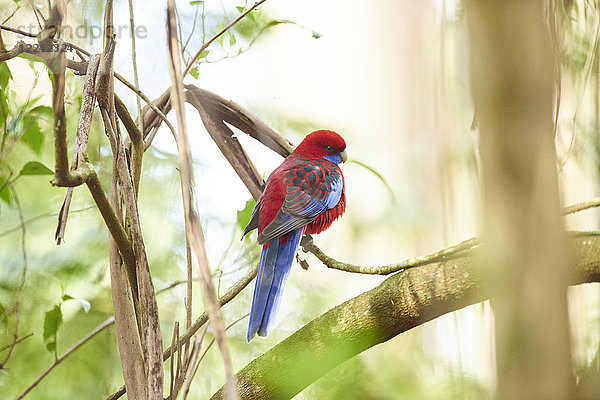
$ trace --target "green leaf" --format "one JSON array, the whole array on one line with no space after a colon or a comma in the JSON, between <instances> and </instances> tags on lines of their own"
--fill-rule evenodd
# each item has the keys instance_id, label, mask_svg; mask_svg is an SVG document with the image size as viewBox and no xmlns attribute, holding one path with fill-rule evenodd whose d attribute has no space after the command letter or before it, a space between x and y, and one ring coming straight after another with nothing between
<instances>
[{"instance_id":1,"label":"green leaf","mask_svg":"<svg viewBox=\"0 0 600 400\"><path fill-rule=\"evenodd\" d=\"M236 8L240 14L241 13L244 11L245 7L241 6L236 6Z\"/></svg>"},{"instance_id":2,"label":"green leaf","mask_svg":"<svg viewBox=\"0 0 600 400\"><path fill-rule=\"evenodd\" d=\"M29 114L33 114L48 118L49 120L53 120L54 116L52 108L53 107L40 105L33 108L29 111Z\"/></svg>"},{"instance_id":3,"label":"green leaf","mask_svg":"<svg viewBox=\"0 0 600 400\"><path fill-rule=\"evenodd\" d=\"M209 54L210 50L204 50L199 54L198 58L199 60L205 58Z\"/></svg>"},{"instance_id":4,"label":"green leaf","mask_svg":"<svg viewBox=\"0 0 600 400\"><path fill-rule=\"evenodd\" d=\"M10 190L7 184L6 183L6 178L2 176L0 176L0 197L3 201L9 205L13 204L12 203L12 198Z\"/></svg>"},{"instance_id":5,"label":"green leaf","mask_svg":"<svg viewBox=\"0 0 600 400\"><path fill-rule=\"evenodd\" d=\"M39 57L39 56L28 53L22 53L18 55L18 57L26 59L33 62L39 62L43 63L45 62L43 58Z\"/></svg>"},{"instance_id":6,"label":"green leaf","mask_svg":"<svg viewBox=\"0 0 600 400\"><path fill-rule=\"evenodd\" d=\"M46 345L47 350L51 353L55 351L56 345L55 341L51 341L53 342L48 342Z\"/></svg>"},{"instance_id":7,"label":"green leaf","mask_svg":"<svg viewBox=\"0 0 600 400\"><path fill-rule=\"evenodd\" d=\"M45 342L48 342L46 346L49 352L53 352L55 350L56 342L56 334L58 329L63 322L63 318L61 308L57 303L54 308L50 310L45 313L44 321L43 338Z\"/></svg>"},{"instance_id":8,"label":"green leaf","mask_svg":"<svg viewBox=\"0 0 600 400\"><path fill-rule=\"evenodd\" d=\"M199 75L199 72L198 67L194 67L190 70L190 74L196 79L198 79Z\"/></svg>"},{"instance_id":9,"label":"green leaf","mask_svg":"<svg viewBox=\"0 0 600 400\"><path fill-rule=\"evenodd\" d=\"M91 309L91 304L86 300L81 298L77 298L72 296L68 294L64 294L62 298L63 301L70 300L78 301L86 313Z\"/></svg>"},{"instance_id":10,"label":"green leaf","mask_svg":"<svg viewBox=\"0 0 600 400\"><path fill-rule=\"evenodd\" d=\"M263 30L265 30L271 27L277 26L277 25L285 23L289 23L291 21L275 20L271 20L267 22L263 28Z\"/></svg>"},{"instance_id":11,"label":"green leaf","mask_svg":"<svg viewBox=\"0 0 600 400\"><path fill-rule=\"evenodd\" d=\"M8 328L8 315L6 315L6 311L2 304L0 302L0 323L5 329Z\"/></svg>"},{"instance_id":12,"label":"green leaf","mask_svg":"<svg viewBox=\"0 0 600 400\"><path fill-rule=\"evenodd\" d=\"M202 0L194 0L189 2L190 5L201 5L205 2Z\"/></svg>"},{"instance_id":13,"label":"green leaf","mask_svg":"<svg viewBox=\"0 0 600 400\"><path fill-rule=\"evenodd\" d=\"M55 173L51 169L39 162L35 161L31 161L24 165L19 174L19 175L23 176L30 175L52 175Z\"/></svg>"},{"instance_id":14,"label":"green leaf","mask_svg":"<svg viewBox=\"0 0 600 400\"><path fill-rule=\"evenodd\" d=\"M0 87L4 90L6 89L9 80L13 79L13 77L9 68L6 62L1 62L0 65Z\"/></svg>"},{"instance_id":15,"label":"green leaf","mask_svg":"<svg viewBox=\"0 0 600 400\"><path fill-rule=\"evenodd\" d=\"M23 119L22 128L24 132L22 135L20 140L37 154L39 155L41 151L43 144L44 140L44 136L42 131L39 125L37 118L33 115L27 114Z\"/></svg>"},{"instance_id":16,"label":"green leaf","mask_svg":"<svg viewBox=\"0 0 600 400\"><path fill-rule=\"evenodd\" d=\"M243 209L237 211L237 223L239 227L243 230L248 224L251 218L251 215L256 203L255 198L250 198L246 203Z\"/></svg>"},{"instance_id":17,"label":"green leaf","mask_svg":"<svg viewBox=\"0 0 600 400\"><path fill-rule=\"evenodd\" d=\"M0 127L4 127L5 125L9 110L8 105L8 101L4 90L0 90Z\"/></svg>"}]
</instances>

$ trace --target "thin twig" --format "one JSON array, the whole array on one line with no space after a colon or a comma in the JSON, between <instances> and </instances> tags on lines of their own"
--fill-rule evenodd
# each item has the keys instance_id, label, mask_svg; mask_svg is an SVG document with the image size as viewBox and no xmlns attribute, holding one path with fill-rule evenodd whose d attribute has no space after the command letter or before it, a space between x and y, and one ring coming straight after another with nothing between
<instances>
[{"instance_id":1,"label":"thin twig","mask_svg":"<svg viewBox=\"0 0 600 400\"><path fill-rule=\"evenodd\" d=\"M192 372L188 378L182 396L182 400L186 400L188 395L192 380L197 370L197 363L200 345L201 341L196 337L190 358L190 362L188 366Z\"/></svg>"},{"instance_id":2,"label":"thin twig","mask_svg":"<svg viewBox=\"0 0 600 400\"><path fill-rule=\"evenodd\" d=\"M187 272L186 295L186 323L185 328L186 330L190 328L192 323L192 314L193 304L192 300L193 294L193 289L192 285L193 277L192 259L191 246L186 235L186 266ZM186 341L186 346L185 353L188 353L189 346L189 342Z\"/></svg>"},{"instance_id":3,"label":"thin twig","mask_svg":"<svg viewBox=\"0 0 600 400\"><path fill-rule=\"evenodd\" d=\"M33 333L30 333L20 338L14 342L1 348L0 347L0 352L2 352L10 348L15 346L15 345L20 343L29 338L33 336ZM3 368L3 365L2 366Z\"/></svg>"},{"instance_id":4,"label":"thin twig","mask_svg":"<svg viewBox=\"0 0 600 400\"><path fill-rule=\"evenodd\" d=\"M174 352L180 350L175 348L177 344L177 340L179 336L178 330L179 326L179 322L175 321L172 338L171 343L170 366L170 382L169 398L173 400L174 390L174 383L176 378L175 371L175 367L174 369L175 363Z\"/></svg>"},{"instance_id":5,"label":"thin twig","mask_svg":"<svg viewBox=\"0 0 600 400\"><path fill-rule=\"evenodd\" d=\"M114 323L114 317L111 316L105 321L89 333L70 348L62 355L55 360L43 373L18 396L16 400L20 400L39 384L41 380L45 378L53 369L68 357L75 351L92 338L106 328Z\"/></svg>"},{"instance_id":6,"label":"thin twig","mask_svg":"<svg viewBox=\"0 0 600 400\"><path fill-rule=\"evenodd\" d=\"M596 197L588 201L576 204L563 208L562 212L564 216L565 215L571 214L591 208L598 207L600 207L600 197Z\"/></svg>"},{"instance_id":7,"label":"thin twig","mask_svg":"<svg viewBox=\"0 0 600 400\"><path fill-rule=\"evenodd\" d=\"M132 84L126 80L123 76L115 72L114 77L121 82L131 90L138 96L143 100L144 100L149 107L162 119L172 132L174 134L176 134L175 128L173 126L169 121L163 112L155 105L153 101L148 98L143 92L138 89Z\"/></svg>"},{"instance_id":8,"label":"thin twig","mask_svg":"<svg viewBox=\"0 0 600 400\"><path fill-rule=\"evenodd\" d=\"M1 26L0 24L0 30L8 31L11 32L24 36L33 38L37 37L37 34L30 33L19 29L8 26L6 26L2 24Z\"/></svg>"},{"instance_id":9,"label":"thin twig","mask_svg":"<svg viewBox=\"0 0 600 400\"><path fill-rule=\"evenodd\" d=\"M1 237L21 229L21 227L26 225L39 219L58 216L60 212L48 212L36 216L31 218L16 226L0 233L0 237ZM76 213L90 210L97 207L93 205L84 208L70 211L72 213Z\"/></svg>"},{"instance_id":10,"label":"thin twig","mask_svg":"<svg viewBox=\"0 0 600 400\"><path fill-rule=\"evenodd\" d=\"M259 0L253 4L250 8L241 13L233 20L222 29L210 39L200 47L200 48L188 63L182 75L184 77L188 74L199 57L204 50L212 43L236 24L248 14L258 7L258 6L267 0Z\"/></svg>"},{"instance_id":11,"label":"thin twig","mask_svg":"<svg viewBox=\"0 0 600 400\"><path fill-rule=\"evenodd\" d=\"M460 243L427 255L411 258L400 262L382 266L361 266L338 261L328 256L314 244L311 235L305 235L301 241L301 245L304 251L313 253L319 260L329 268L336 269L348 272L366 274L387 275L398 271L417 267L437 262L441 262L461 256L464 252L469 251L479 246L479 242L477 238L471 238Z\"/></svg>"},{"instance_id":12,"label":"thin twig","mask_svg":"<svg viewBox=\"0 0 600 400\"><path fill-rule=\"evenodd\" d=\"M182 52L182 58L185 60L184 54L188 44L191 39L192 38L196 28L196 24L198 13L199 7L195 7L194 19L193 20L192 24L192 28L184 44L183 44L181 52ZM204 6L204 2L202 5Z\"/></svg>"},{"instance_id":13,"label":"thin twig","mask_svg":"<svg viewBox=\"0 0 600 400\"><path fill-rule=\"evenodd\" d=\"M17 2L16 7L10 15L3 21L2 20L2 25L3 25L9 21L16 13L16 12L23 6L18 3Z\"/></svg>"},{"instance_id":14,"label":"thin twig","mask_svg":"<svg viewBox=\"0 0 600 400\"><path fill-rule=\"evenodd\" d=\"M14 307L15 319L15 328L13 334L13 341L9 348L9 351L0 364L0 369L4 368L4 367L10 358L15 347L19 341L18 337L19 325L19 310L20 302L27 274L28 261L26 247L26 230L23 210L18 195L11 184L9 187L13 194L21 225L21 251L23 262L23 268Z\"/></svg>"},{"instance_id":15,"label":"thin twig","mask_svg":"<svg viewBox=\"0 0 600 400\"><path fill-rule=\"evenodd\" d=\"M141 178L141 171L143 155L145 147L143 141L143 125L144 121L142 117L142 111L140 97L136 95L137 118L140 135L136 135L132 140L133 151L131 155L134 189L137 197L139 190L139 182ZM137 57L136 49L134 16L133 5L133 0L129 0L130 26L132 51L131 52L134 81L135 86L139 91L139 83L137 63L136 57Z\"/></svg>"},{"instance_id":16,"label":"thin twig","mask_svg":"<svg viewBox=\"0 0 600 400\"><path fill-rule=\"evenodd\" d=\"M189 378L188 384L191 385L191 382L193 379L201 362L204 358L214 343L215 342L215 338L213 337L204 350L200 356L199 356L193 371ZM250 315L250 313L246 313L246 314L240 317L236 320L228 325L224 330L228 330L235 325Z\"/></svg>"},{"instance_id":17,"label":"thin twig","mask_svg":"<svg viewBox=\"0 0 600 400\"><path fill-rule=\"evenodd\" d=\"M134 17L133 4L133 0L128 0L130 17L130 26L131 38L132 54L131 52L132 59L132 63L134 79L134 84L136 88L139 88L139 84L137 64L136 58L137 54L136 55L135 30ZM136 103L138 116L139 130L143 133L143 120L141 112L141 104L139 96L136 96Z\"/></svg>"},{"instance_id":18,"label":"thin twig","mask_svg":"<svg viewBox=\"0 0 600 400\"><path fill-rule=\"evenodd\" d=\"M244 319L248 317L249 317L250 313L246 313L231 323L226 327L226 330L228 330ZM201 361L202 359L215 341L214 336L213 338L209 343L206 348L204 353L201 355L200 360Z\"/></svg>"},{"instance_id":19,"label":"thin twig","mask_svg":"<svg viewBox=\"0 0 600 400\"><path fill-rule=\"evenodd\" d=\"M220 311L211 276L202 228L197 214L194 209L192 185L194 181L193 176L192 161L185 121L184 100L179 44L177 37L174 0L168 0L167 19L168 62L172 82L171 95L177 116L178 134L175 138L178 149L183 203L186 226L186 234L196 255L201 276L206 307L215 336L220 349L226 376L227 398L232 400L239 399L239 394L236 387L232 363L228 347L223 319Z\"/></svg>"}]
</instances>

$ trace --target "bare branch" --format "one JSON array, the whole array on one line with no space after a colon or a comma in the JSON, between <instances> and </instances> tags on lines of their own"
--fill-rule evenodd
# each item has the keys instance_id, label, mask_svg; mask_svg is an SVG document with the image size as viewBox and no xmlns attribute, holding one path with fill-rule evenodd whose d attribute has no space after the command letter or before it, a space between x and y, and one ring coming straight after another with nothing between
<instances>
[{"instance_id":1,"label":"bare branch","mask_svg":"<svg viewBox=\"0 0 600 400\"><path fill-rule=\"evenodd\" d=\"M117 73L114 73L115 78L124 84L138 96L144 100L149 108L155 113L156 113L161 120L166 124L174 135L176 134L174 128L163 112L160 108L161 107L160 102L156 101L154 102L151 100L141 91L123 77ZM150 127L147 121L144 120L143 124L144 128L145 133Z\"/></svg>"},{"instance_id":2,"label":"bare branch","mask_svg":"<svg viewBox=\"0 0 600 400\"><path fill-rule=\"evenodd\" d=\"M119 127L117 122L114 101L112 59L108 57L106 74L101 74L100 78L107 77L104 92L97 91L99 105L107 134L111 143L117 176L124 200L129 224L128 223L135 258L139 311L138 318L141 323L142 343L146 373L146 379L147 395L149 399L162 399L163 388L162 343L157 305L141 228L138 211L137 199L128 163L124 146L119 133ZM115 45L108 42L107 46L108 52ZM114 43L112 37L106 38Z\"/></svg>"},{"instance_id":3,"label":"bare branch","mask_svg":"<svg viewBox=\"0 0 600 400\"><path fill-rule=\"evenodd\" d=\"M18 339L12 343L1 348L0 347L0 352L2 352L13 347L18 344L33 336L33 333L30 333ZM2 368L4 365L5 364L2 364Z\"/></svg>"},{"instance_id":4,"label":"bare branch","mask_svg":"<svg viewBox=\"0 0 600 400\"><path fill-rule=\"evenodd\" d=\"M126 232L110 203L103 188L100 183L97 175L89 164L90 176L85 182L96 204L111 235L115 240L120 253L127 268L130 269L135 269L135 258L132 245ZM87 163L82 166L86 167Z\"/></svg>"},{"instance_id":5,"label":"bare branch","mask_svg":"<svg viewBox=\"0 0 600 400\"><path fill-rule=\"evenodd\" d=\"M562 213L563 211L563 215L566 215L575 213L591 208L600 207L600 197L597 197L581 203L576 204L563 208Z\"/></svg>"},{"instance_id":6,"label":"bare branch","mask_svg":"<svg viewBox=\"0 0 600 400\"><path fill-rule=\"evenodd\" d=\"M21 341L18 337L19 333L19 313L21 298L27 274L28 264L28 260L26 246L26 229L23 211L19 198L12 185L9 186L13 193L21 225L21 252L23 263L23 267L21 277L13 310L15 314L15 325L12 342L8 347L8 352L0 364L0 369L3 369L10 358L15 347Z\"/></svg>"},{"instance_id":7,"label":"bare branch","mask_svg":"<svg viewBox=\"0 0 600 400\"><path fill-rule=\"evenodd\" d=\"M131 156L131 166L134 188L136 196L138 195L141 176L141 171L143 158L143 154L145 150L145 145L143 141L142 132L133 120L127 109L119 97L115 95L114 98L116 112L128 132L128 136L129 142L126 141L125 147L133 150L130 152Z\"/></svg>"},{"instance_id":8,"label":"bare branch","mask_svg":"<svg viewBox=\"0 0 600 400\"><path fill-rule=\"evenodd\" d=\"M267 0L261 0L256 2L250 7L241 13L221 30L205 43L204 43L192 58L187 65L183 73L184 78L190 71L202 52L211 44L222 35L228 31L232 27L236 24L248 14L258 7Z\"/></svg>"},{"instance_id":9,"label":"bare branch","mask_svg":"<svg viewBox=\"0 0 600 400\"><path fill-rule=\"evenodd\" d=\"M206 128L213 140L217 145L225 157L230 163L240 178L251 191L252 196L257 199L262 193L261 189L264 183L262 178L239 142L234 136L230 128L221 121L213 119L211 115L207 113L201 103L196 101L195 96L188 91L188 101L196 107Z\"/></svg>"},{"instance_id":10,"label":"bare branch","mask_svg":"<svg viewBox=\"0 0 600 400\"><path fill-rule=\"evenodd\" d=\"M227 399L239 399L233 373L233 368L228 348L223 320L217 301L212 281L208 259L206 252L203 233L199 218L194 209L193 202L193 173L191 156L185 121L183 85L182 79L179 46L177 37L174 0L169 0L167 12L167 37L169 54L168 63L172 81L171 92L171 97L174 101L177 116L178 134L175 138L177 143L179 158L183 203L186 222L186 232L197 258L203 285L204 296L206 307L217 342L220 348L227 380Z\"/></svg>"},{"instance_id":11,"label":"bare branch","mask_svg":"<svg viewBox=\"0 0 600 400\"><path fill-rule=\"evenodd\" d=\"M187 65L182 75L184 77L188 74L202 52L211 44L223 34L236 24L242 19L266 0L258 1L252 6L239 15L216 34L203 45L192 58ZM169 88L153 103L147 101L148 106L152 110L147 112L143 110L144 124L144 132L149 132L156 122L156 117L155 113L159 115L158 109L166 110L169 106L170 99L169 98L171 88ZM131 84L127 84L130 89L134 90ZM116 74L115 76L120 80L121 80ZM161 119L165 120L161 115ZM204 29L204 22L203 24L203 31Z\"/></svg>"},{"instance_id":12,"label":"bare branch","mask_svg":"<svg viewBox=\"0 0 600 400\"><path fill-rule=\"evenodd\" d=\"M76 170L80 163L85 159L92 119L93 112L95 105L95 87L96 73L98 69L100 56L95 55L90 58L83 91L82 102L78 124L75 144L73 152L73 158L71 166L71 171ZM73 192L73 188L69 186L59 214L57 229L55 235L55 239L59 245L64 238L67 220L72 196Z\"/></svg>"},{"instance_id":13,"label":"bare branch","mask_svg":"<svg viewBox=\"0 0 600 400\"><path fill-rule=\"evenodd\" d=\"M248 270L247 274L238 281L222 296L218 300L219 307L222 307L236 297L256 276L258 268L257 263L253 267ZM208 315L206 311L198 317L194 323L178 340L178 346L181 346L182 344L187 342L205 325L208 320ZM115 400L121 397L126 392L125 387L121 387L114 393L105 400ZM163 360L165 361L169 359L171 354L171 346L163 352Z\"/></svg>"},{"instance_id":14,"label":"bare branch","mask_svg":"<svg viewBox=\"0 0 600 400\"><path fill-rule=\"evenodd\" d=\"M133 6L133 0L128 0L129 7L130 21L131 43L132 49L131 53L132 59L132 64L134 79L134 84L136 88L139 88L139 84L137 64L136 58L137 54L136 52L135 31L134 15ZM136 102L138 118L139 126L138 125L139 130L143 132L143 120L141 110L141 105L139 96L136 96Z\"/></svg>"},{"instance_id":15,"label":"bare branch","mask_svg":"<svg viewBox=\"0 0 600 400\"><path fill-rule=\"evenodd\" d=\"M43 379L57 366L74 352L99 333L109 326L114 322L114 317L109 317L106 321L94 329L70 348L62 355L55 360L44 372L17 397L17 400L19 400L26 396L29 392L37 386L40 382Z\"/></svg>"},{"instance_id":16,"label":"bare branch","mask_svg":"<svg viewBox=\"0 0 600 400\"><path fill-rule=\"evenodd\" d=\"M417 267L437 262L443 262L458 257L471 250L479 246L479 241L475 238L468 239L460 243L427 255L411 258L400 262L382 266L361 266L338 261L327 255L319 248L315 245L310 235L306 235L302 238L301 245L305 253L310 252L316 256L323 264L330 268L355 273L365 274L386 275L403 270Z\"/></svg>"},{"instance_id":17,"label":"bare branch","mask_svg":"<svg viewBox=\"0 0 600 400\"><path fill-rule=\"evenodd\" d=\"M12 32L20 35L29 37L33 38L37 37L37 34L35 34L28 32L15 28L7 26L3 24L1 25L0 26L0 30L2 30Z\"/></svg>"}]
</instances>

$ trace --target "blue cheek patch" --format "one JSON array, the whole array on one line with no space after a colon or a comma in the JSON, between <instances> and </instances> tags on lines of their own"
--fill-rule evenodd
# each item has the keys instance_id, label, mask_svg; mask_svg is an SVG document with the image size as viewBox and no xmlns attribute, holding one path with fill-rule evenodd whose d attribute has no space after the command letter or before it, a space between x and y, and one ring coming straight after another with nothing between
<instances>
[{"instance_id":1,"label":"blue cheek patch","mask_svg":"<svg viewBox=\"0 0 600 400\"><path fill-rule=\"evenodd\" d=\"M336 154L332 155L324 155L323 157L327 160L335 164L339 164L342 163L342 159L340 155L339 154Z\"/></svg>"}]
</instances>

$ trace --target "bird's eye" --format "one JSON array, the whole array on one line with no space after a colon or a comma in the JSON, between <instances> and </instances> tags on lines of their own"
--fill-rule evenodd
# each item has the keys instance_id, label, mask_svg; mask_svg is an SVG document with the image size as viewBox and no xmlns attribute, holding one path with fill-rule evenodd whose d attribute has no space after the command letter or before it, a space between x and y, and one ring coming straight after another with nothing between
<instances>
[{"instance_id":1,"label":"bird's eye","mask_svg":"<svg viewBox=\"0 0 600 400\"><path fill-rule=\"evenodd\" d=\"M327 151L331 152L333 149L331 145L327 145L326 148Z\"/></svg>"}]
</instances>

